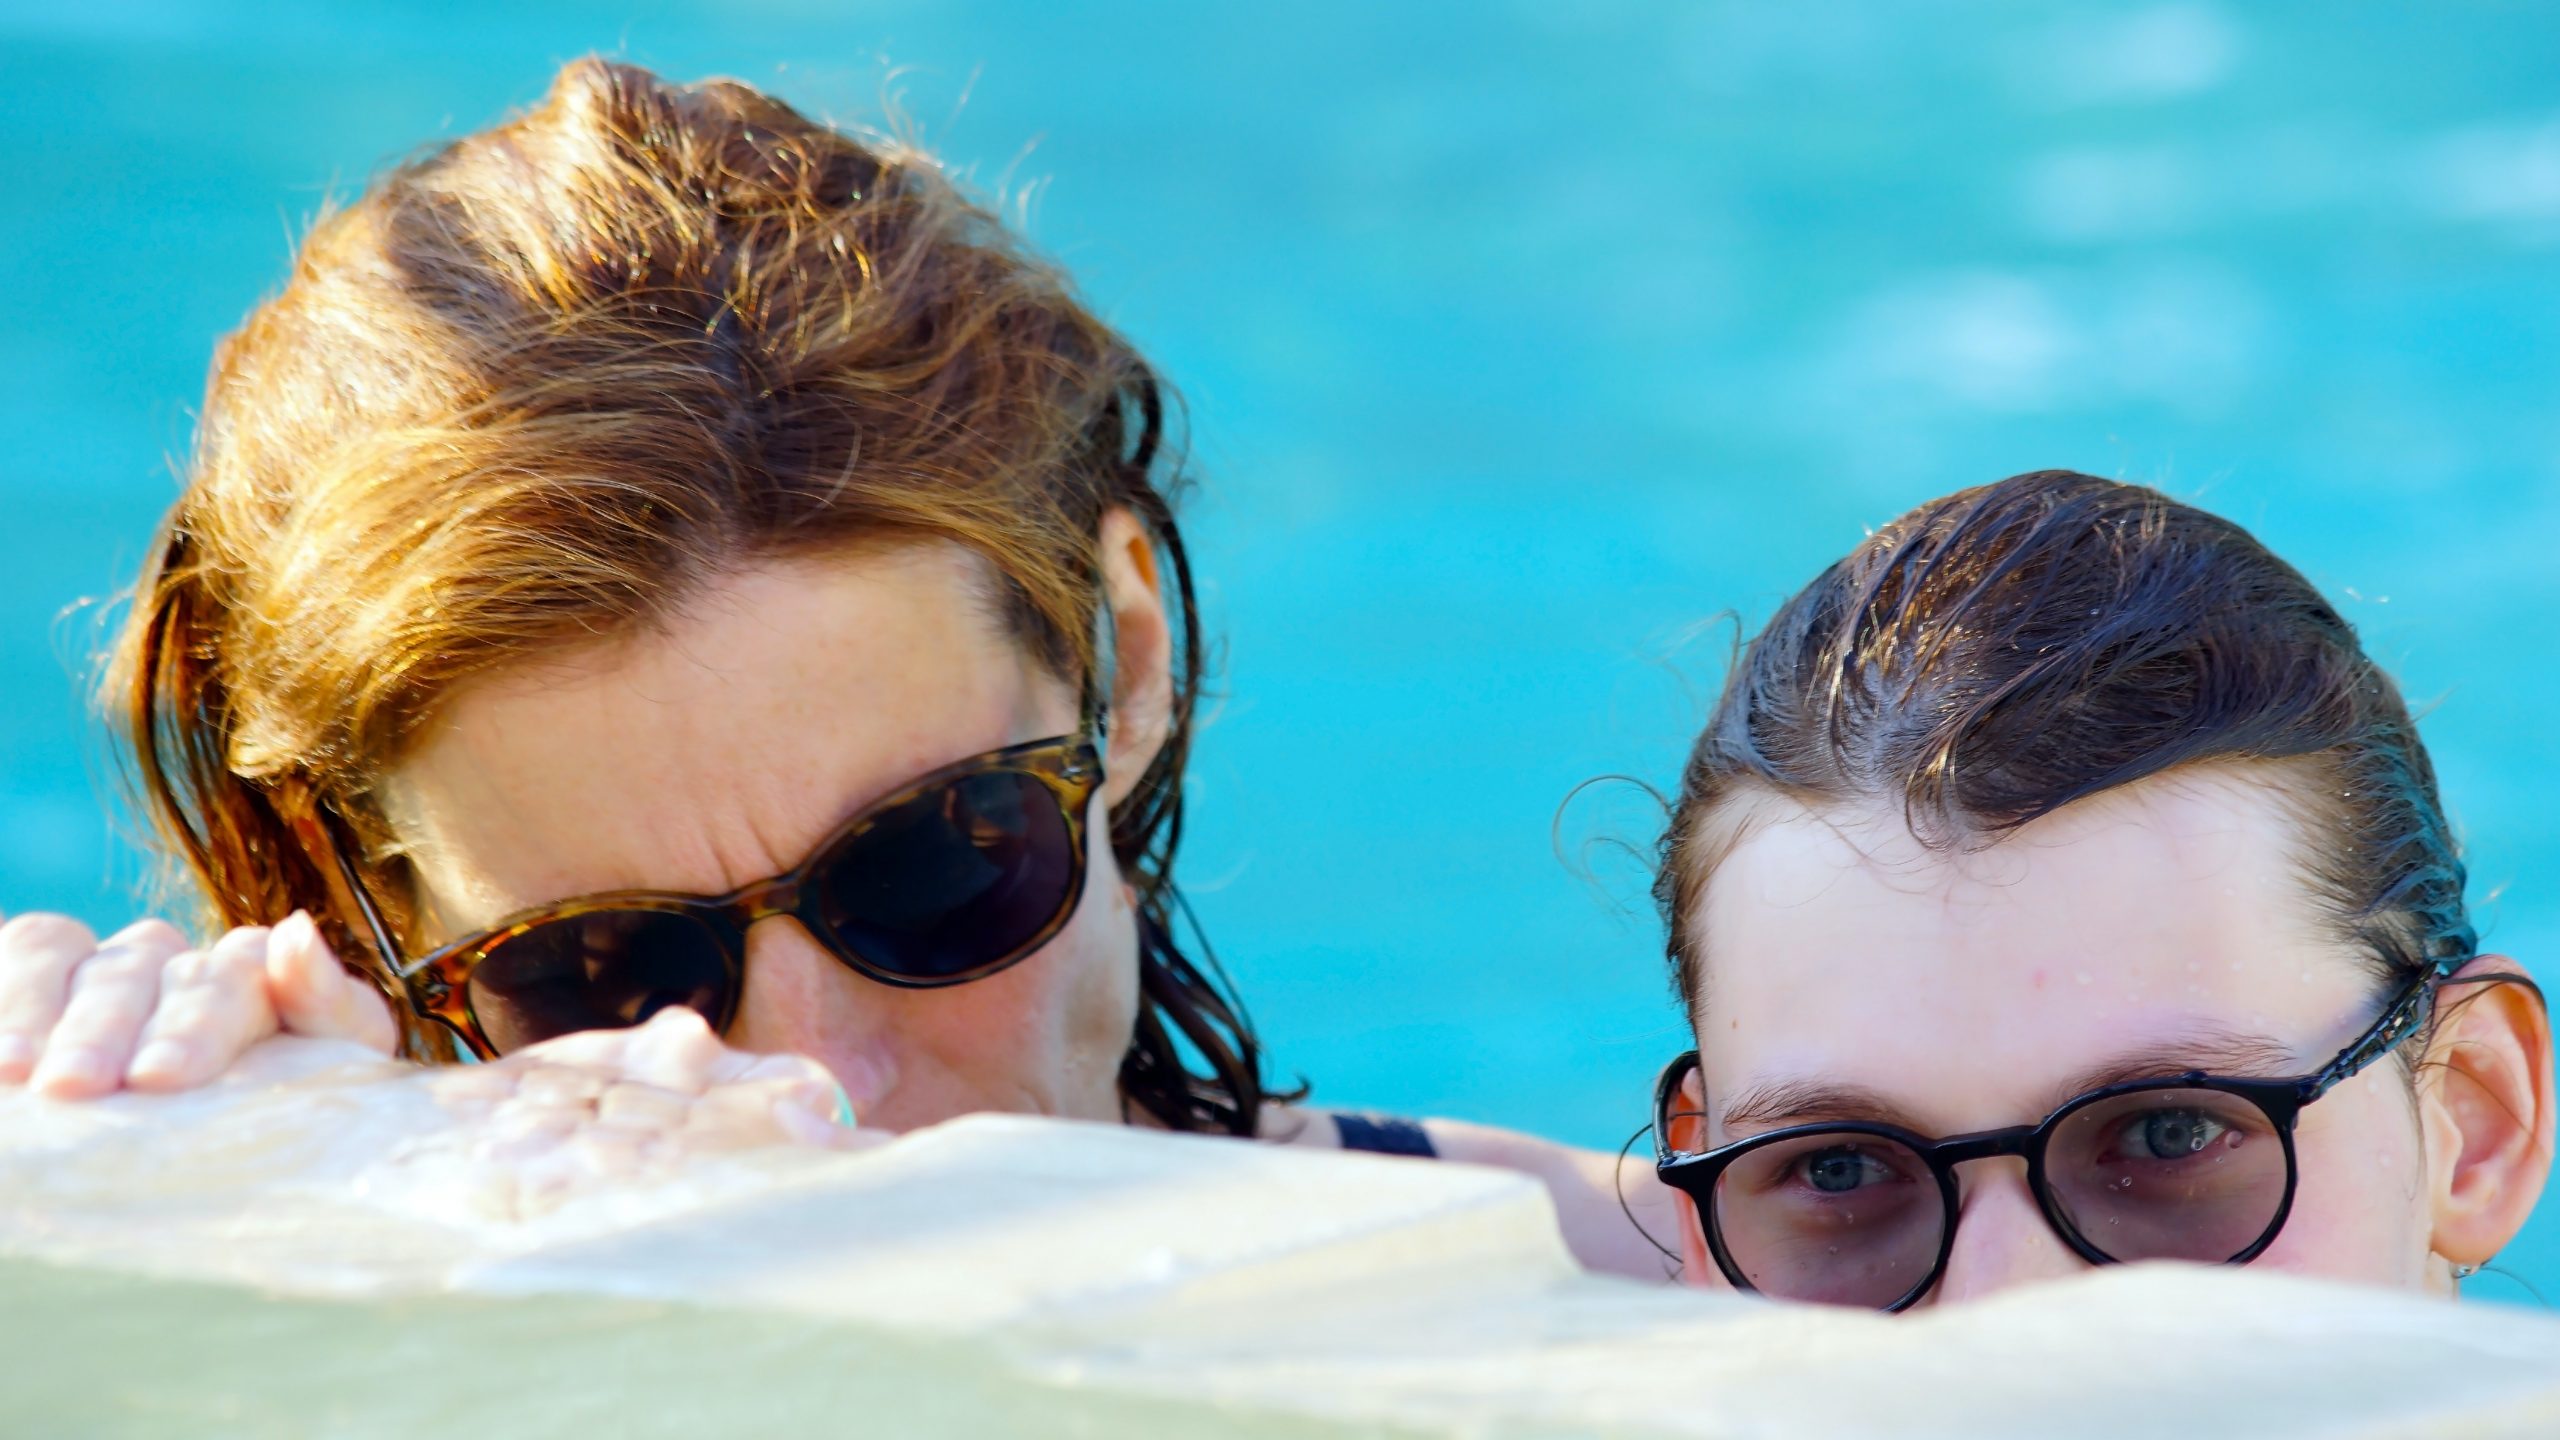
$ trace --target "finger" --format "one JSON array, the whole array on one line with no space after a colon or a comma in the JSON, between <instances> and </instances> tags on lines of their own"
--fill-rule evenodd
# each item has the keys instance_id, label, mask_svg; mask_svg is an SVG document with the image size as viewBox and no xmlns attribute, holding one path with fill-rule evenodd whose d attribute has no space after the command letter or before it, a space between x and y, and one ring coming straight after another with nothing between
<instances>
[{"instance_id":1,"label":"finger","mask_svg":"<svg viewBox=\"0 0 2560 1440\"><path fill-rule=\"evenodd\" d=\"M495 1061L490 1068L516 1067L527 1073L546 1065L588 1070L613 1078L637 1080L683 1094L700 1094L711 1082L711 1071L728 1052L698 1014L686 1008L669 1008L636 1027L577 1032L542 1042Z\"/></svg>"},{"instance_id":2,"label":"finger","mask_svg":"<svg viewBox=\"0 0 2560 1440\"><path fill-rule=\"evenodd\" d=\"M817 1075L717 1085L693 1105L686 1127L693 1144L726 1147L761 1145L785 1141L834 1144L840 1132L850 1132L850 1108L843 1104L839 1088L821 1072Z\"/></svg>"},{"instance_id":3,"label":"finger","mask_svg":"<svg viewBox=\"0 0 2560 1440\"><path fill-rule=\"evenodd\" d=\"M777 1096L750 1085L721 1085L713 1088L692 1104L684 1120L689 1141L694 1144L763 1142L777 1126L771 1112Z\"/></svg>"},{"instance_id":4,"label":"finger","mask_svg":"<svg viewBox=\"0 0 2560 1440\"><path fill-rule=\"evenodd\" d=\"M689 1009L667 1008L630 1032L631 1039L625 1058L624 1077L688 1096L700 1096L712 1083L715 1071L732 1051L722 1044L702 1016Z\"/></svg>"},{"instance_id":5,"label":"finger","mask_svg":"<svg viewBox=\"0 0 2560 1440\"><path fill-rule=\"evenodd\" d=\"M813 1128L812 1119L826 1109L830 1102L802 1087L779 1082L719 1085L691 1105L681 1130L686 1148L696 1153L716 1153L781 1144L795 1139L795 1130L785 1111L801 1116L803 1132Z\"/></svg>"},{"instance_id":6,"label":"finger","mask_svg":"<svg viewBox=\"0 0 2560 1440\"><path fill-rule=\"evenodd\" d=\"M617 1180L635 1178L643 1172L653 1143L650 1135L640 1131L599 1125L579 1131L565 1143L568 1154L596 1179Z\"/></svg>"},{"instance_id":7,"label":"finger","mask_svg":"<svg viewBox=\"0 0 2560 1440\"><path fill-rule=\"evenodd\" d=\"M474 1148L474 1153L492 1163L519 1163L556 1149L588 1121L583 1112L547 1105L529 1105L518 1101L500 1105L484 1123L483 1132Z\"/></svg>"},{"instance_id":8,"label":"finger","mask_svg":"<svg viewBox=\"0 0 2560 1440\"><path fill-rule=\"evenodd\" d=\"M764 1081L815 1082L833 1089L837 1081L821 1062L798 1054L759 1054L724 1048L708 1078L715 1083L750 1083Z\"/></svg>"},{"instance_id":9,"label":"finger","mask_svg":"<svg viewBox=\"0 0 2560 1440\"><path fill-rule=\"evenodd\" d=\"M269 996L282 1030L295 1035L352 1040L387 1056L398 1047L398 1024L387 999L370 984L347 969L327 943L307 912L297 911L275 927L266 960Z\"/></svg>"},{"instance_id":10,"label":"finger","mask_svg":"<svg viewBox=\"0 0 2560 1440\"><path fill-rule=\"evenodd\" d=\"M527 1073L546 1065L587 1069L618 1076L628 1067L630 1047L638 1031L628 1028L579 1031L549 1039L505 1055L484 1068L497 1069L512 1068Z\"/></svg>"},{"instance_id":11,"label":"finger","mask_svg":"<svg viewBox=\"0 0 2560 1440\"><path fill-rule=\"evenodd\" d=\"M165 1092L203 1085L224 1071L251 1046L277 1032L277 1019L268 999L265 970L269 931L263 927L240 927L225 934L209 950L184 952L172 958L162 972L158 1002L143 1027L124 1081L135 1090Z\"/></svg>"},{"instance_id":12,"label":"finger","mask_svg":"<svg viewBox=\"0 0 2560 1440\"><path fill-rule=\"evenodd\" d=\"M169 962L188 948L184 936L163 921L143 921L112 936L73 971L63 1012L29 1081L30 1088L54 1098L89 1098L115 1090L131 1059L141 1031L159 997L162 972Z\"/></svg>"},{"instance_id":13,"label":"finger","mask_svg":"<svg viewBox=\"0 0 2560 1440\"><path fill-rule=\"evenodd\" d=\"M545 1065L525 1070L516 1083L515 1093L529 1102L567 1106L591 1106L616 1082L610 1074L594 1069L553 1065Z\"/></svg>"},{"instance_id":14,"label":"finger","mask_svg":"<svg viewBox=\"0 0 2560 1440\"><path fill-rule=\"evenodd\" d=\"M624 1082L608 1087L597 1099L597 1114L601 1124L610 1128L643 1132L666 1132L684 1128L695 1101L690 1097L643 1083Z\"/></svg>"},{"instance_id":15,"label":"finger","mask_svg":"<svg viewBox=\"0 0 2560 1440\"><path fill-rule=\"evenodd\" d=\"M0 1082L17 1083L27 1080L63 1010L73 969L97 949L97 940L88 927L64 915L32 912L0 925Z\"/></svg>"},{"instance_id":16,"label":"finger","mask_svg":"<svg viewBox=\"0 0 2560 1440\"><path fill-rule=\"evenodd\" d=\"M850 1105L837 1105L841 1093L830 1083L827 1095L814 1097L803 1092L791 1094L777 1101L773 1109L774 1118L788 1139L801 1144L841 1149L863 1148L884 1138L880 1132L861 1130L854 1125Z\"/></svg>"},{"instance_id":17,"label":"finger","mask_svg":"<svg viewBox=\"0 0 2560 1440\"><path fill-rule=\"evenodd\" d=\"M511 1059L505 1062L437 1067L430 1072L429 1088L439 1101L496 1103L512 1097L526 1073L525 1067Z\"/></svg>"},{"instance_id":18,"label":"finger","mask_svg":"<svg viewBox=\"0 0 2560 1440\"><path fill-rule=\"evenodd\" d=\"M849 1127L857 1123L856 1105L847 1089L825 1065L807 1057L793 1055L759 1056L745 1074L751 1082L779 1087L780 1093L821 1121L832 1125Z\"/></svg>"}]
</instances>

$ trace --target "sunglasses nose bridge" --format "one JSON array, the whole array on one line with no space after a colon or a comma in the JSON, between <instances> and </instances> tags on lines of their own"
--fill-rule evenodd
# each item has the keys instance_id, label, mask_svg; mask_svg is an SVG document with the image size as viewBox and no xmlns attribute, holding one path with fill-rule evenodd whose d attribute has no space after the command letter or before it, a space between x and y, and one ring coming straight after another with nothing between
<instances>
[{"instance_id":1,"label":"sunglasses nose bridge","mask_svg":"<svg viewBox=\"0 0 2560 1440\"><path fill-rule=\"evenodd\" d=\"M731 900L730 911L742 928L770 918L798 915L802 902L802 879L795 874L766 881L740 892Z\"/></svg>"}]
</instances>

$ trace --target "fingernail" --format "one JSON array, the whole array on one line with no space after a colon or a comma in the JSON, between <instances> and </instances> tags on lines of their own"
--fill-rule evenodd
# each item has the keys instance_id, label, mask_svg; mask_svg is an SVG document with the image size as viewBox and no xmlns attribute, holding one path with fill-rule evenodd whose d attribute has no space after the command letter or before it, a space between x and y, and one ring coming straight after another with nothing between
<instances>
[{"instance_id":1,"label":"fingernail","mask_svg":"<svg viewBox=\"0 0 2560 1440\"><path fill-rule=\"evenodd\" d=\"M104 1080L104 1057L96 1050L85 1047L74 1047L47 1053L35 1079L47 1088L59 1088L65 1081L95 1084Z\"/></svg>"},{"instance_id":2,"label":"fingernail","mask_svg":"<svg viewBox=\"0 0 2560 1440\"><path fill-rule=\"evenodd\" d=\"M271 947L303 946L317 938L316 926L307 911L298 909L269 929L269 943Z\"/></svg>"},{"instance_id":3,"label":"fingernail","mask_svg":"<svg viewBox=\"0 0 2560 1440\"><path fill-rule=\"evenodd\" d=\"M189 1057L189 1051L183 1043L169 1039L159 1039L146 1044L133 1060L128 1073L132 1076L175 1074L183 1070Z\"/></svg>"},{"instance_id":4,"label":"fingernail","mask_svg":"<svg viewBox=\"0 0 2560 1440\"><path fill-rule=\"evenodd\" d=\"M797 1143L815 1145L829 1145L842 1122L832 1126L820 1117L821 1111L798 1102L797 1098L784 1098L775 1102L773 1108L775 1120L787 1138Z\"/></svg>"},{"instance_id":5,"label":"fingernail","mask_svg":"<svg viewBox=\"0 0 2560 1440\"><path fill-rule=\"evenodd\" d=\"M0 1072L22 1073L35 1059L35 1049L32 1039L24 1034L12 1032L0 1035Z\"/></svg>"}]
</instances>

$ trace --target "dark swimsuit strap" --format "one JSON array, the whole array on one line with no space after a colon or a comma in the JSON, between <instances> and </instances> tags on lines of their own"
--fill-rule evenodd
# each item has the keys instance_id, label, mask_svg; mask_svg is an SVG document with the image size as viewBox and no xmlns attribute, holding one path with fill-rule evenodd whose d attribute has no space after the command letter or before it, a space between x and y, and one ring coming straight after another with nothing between
<instances>
[{"instance_id":1,"label":"dark swimsuit strap","mask_svg":"<svg viewBox=\"0 0 2560 1440\"><path fill-rule=\"evenodd\" d=\"M1437 1158L1436 1150L1422 1125L1403 1118L1335 1113L1334 1118L1342 1149L1424 1158Z\"/></svg>"}]
</instances>

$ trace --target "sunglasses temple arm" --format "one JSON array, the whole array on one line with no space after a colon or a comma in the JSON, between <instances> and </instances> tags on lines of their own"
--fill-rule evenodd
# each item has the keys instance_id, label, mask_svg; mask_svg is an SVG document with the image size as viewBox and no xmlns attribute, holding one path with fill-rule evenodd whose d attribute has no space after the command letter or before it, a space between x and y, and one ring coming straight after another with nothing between
<instances>
[{"instance_id":1,"label":"sunglasses temple arm","mask_svg":"<svg viewBox=\"0 0 2560 1440\"><path fill-rule=\"evenodd\" d=\"M375 902L347 854L347 847L332 816L322 822L328 833L331 856L349 896L367 928L368 938L375 949L386 974L396 976L401 974L402 957Z\"/></svg>"},{"instance_id":2,"label":"sunglasses temple arm","mask_svg":"<svg viewBox=\"0 0 2560 1440\"><path fill-rule=\"evenodd\" d=\"M1117 649L1116 622L1105 582L1102 602L1097 609L1093 647L1093 659L1086 671L1081 705L1085 729L1097 752L1107 756L1111 697L1116 681Z\"/></svg>"}]
</instances>

